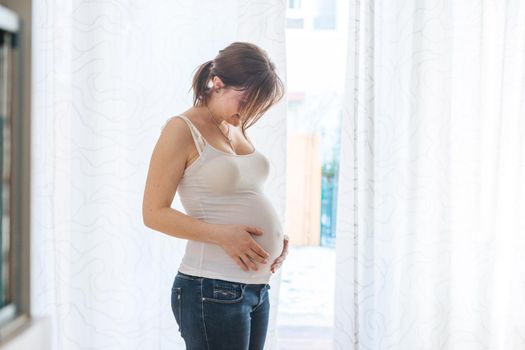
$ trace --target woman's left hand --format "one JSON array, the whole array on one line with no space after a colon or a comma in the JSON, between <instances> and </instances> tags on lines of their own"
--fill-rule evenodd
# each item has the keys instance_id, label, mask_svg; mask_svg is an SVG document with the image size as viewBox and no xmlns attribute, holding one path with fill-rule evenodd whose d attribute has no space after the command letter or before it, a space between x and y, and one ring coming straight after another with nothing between
<instances>
[{"instance_id":1,"label":"woman's left hand","mask_svg":"<svg viewBox=\"0 0 525 350\"><path fill-rule=\"evenodd\" d=\"M284 242L283 249L281 255L277 258L276 258L272 264L271 269L272 273L276 273L274 272L279 268L286 257L288 253L288 245L289 239L288 235L285 234L284 237Z\"/></svg>"}]
</instances>

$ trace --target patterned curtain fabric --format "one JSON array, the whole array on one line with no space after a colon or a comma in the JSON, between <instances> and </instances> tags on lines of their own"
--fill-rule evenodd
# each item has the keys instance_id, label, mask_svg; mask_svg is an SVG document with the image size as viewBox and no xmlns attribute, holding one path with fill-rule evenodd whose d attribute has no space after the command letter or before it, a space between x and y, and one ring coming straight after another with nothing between
<instances>
[{"instance_id":1,"label":"patterned curtain fabric","mask_svg":"<svg viewBox=\"0 0 525 350\"><path fill-rule=\"evenodd\" d=\"M521 1L366 1L352 0L350 8L344 126L342 130L341 163L336 262L335 349L397 349L401 350L434 349L478 350L483 349L525 349L525 139L525 4Z\"/></svg>"},{"instance_id":2,"label":"patterned curtain fabric","mask_svg":"<svg viewBox=\"0 0 525 350\"><path fill-rule=\"evenodd\" d=\"M170 305L171 286L184 251L186 241L148 229L142 221L142 198L150 156L163 124L169 118L186 110L192 104L191 80L198 65L215 57L220 49L235 41L250 41L264 48L275 63L281 76L285 81L285 3L278 1L94 1L36 1L33 5L33 61L32 180L32 314L50 319L52 350L95 349L184 349ZM264 188L284 221L285 185L286 104L275 105L249 132L251 140L271 161L271 174ZM270 325L267 340L268 349L276 349L275 328L280 271L272 277ZM182 211L177 195L172 206Z\"/></svg>"}]
</instances>

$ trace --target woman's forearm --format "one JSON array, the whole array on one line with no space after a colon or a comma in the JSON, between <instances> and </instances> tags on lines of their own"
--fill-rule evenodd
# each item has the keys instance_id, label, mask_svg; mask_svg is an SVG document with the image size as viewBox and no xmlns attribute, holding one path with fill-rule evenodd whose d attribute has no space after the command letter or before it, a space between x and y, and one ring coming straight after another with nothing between
<instances>
[{"instance_id":1,"label":"woman's forearm","mask_svg":"<svg viewBox=\"0 0 525 350\"><path fill-rule=\"evenodd\" d=\"M143 215L144 225L155 230L178 238L217 244L220 244L219 239L221 236L218 231L219 225L207 223L192 217L172 208L161 208L147 215Z\"/></svg>"}]
</instances>

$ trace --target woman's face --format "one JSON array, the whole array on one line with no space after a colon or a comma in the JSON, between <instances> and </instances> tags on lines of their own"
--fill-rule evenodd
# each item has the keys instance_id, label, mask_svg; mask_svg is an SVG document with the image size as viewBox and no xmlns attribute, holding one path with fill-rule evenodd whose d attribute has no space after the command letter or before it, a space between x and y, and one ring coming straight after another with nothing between
<instances>
[{"instance_id":1,"label":"woman's face","mask_svg":"<svg viewBox=\"0 0 525 350\"><path fill-rule=\"evenodd\" d=\"M239 114L240 108L245 92L239 88L233 87L225 87L224 88L222 84L218 84L222 87L221 89L221 93L217 94L214 94L217 101L217 106L214 108L221 117L225 121L232 125L237 126L242 122L242 118Z\"/></svg>"}]
</instances>

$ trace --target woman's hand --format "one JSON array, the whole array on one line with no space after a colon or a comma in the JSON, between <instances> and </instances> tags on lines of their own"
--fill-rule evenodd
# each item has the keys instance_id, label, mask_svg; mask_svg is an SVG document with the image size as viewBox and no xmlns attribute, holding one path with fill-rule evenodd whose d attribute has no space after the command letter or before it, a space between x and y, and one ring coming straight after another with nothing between
<instances>
[{"instance_id":1,"label":"woman's hand","mask_svg":"<svg viewBox=\"0 0 525 350\"><path fill-rule=\"evenodd\" d=\"M281 255L277 258L276 258L272 264L271 269L272 273L276 273L274 272L279 268L286 257L288 253L288 247L289 239L288 235L284 235L284 242L283 249Z\"/></svg>"},{"instance_id":2,"label":"woman's hand","mask_svg":"<svg viewBox=\"0 0 525 350\"><path fill-rule=\"evenodd\" d=\"M270 255L250 236L253 234L262 235L263 231L258 228L244 225L232 224L218 224L217 229L221 231L216 235L220 238L218 243L222 248L244 271L248 271L249 269L258 270L257 263L267 264L268 260L267 259Z\"/></svg>"}]
</instances>

